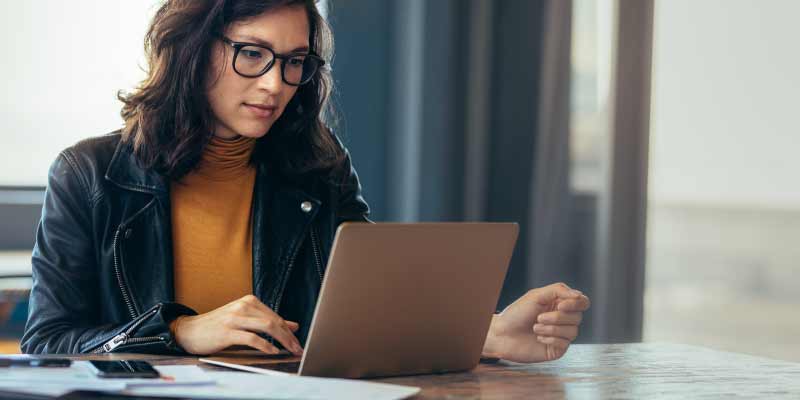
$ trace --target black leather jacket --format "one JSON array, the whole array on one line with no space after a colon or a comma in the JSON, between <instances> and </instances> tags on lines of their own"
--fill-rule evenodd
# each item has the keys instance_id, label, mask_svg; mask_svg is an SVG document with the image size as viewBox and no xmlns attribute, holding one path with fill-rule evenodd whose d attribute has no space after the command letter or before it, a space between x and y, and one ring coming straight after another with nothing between
<instances>
[{"instance_id":1,"label":"black leather jacket","mask_svg":"<svg viewBox=\"0 0 800 400\"><path fill-rule=\"evenodd\" d=\"M82 141L62 152L51 166L42 213L32 257L33 277L29 315L21 345L25 353L141 352L152 353L180 352L167 325L179 315L196 314L193 310L174 302L173 265L170 217L169 182L155 172L141 168L117 131L110 134ZM308 177L300 181L289 181L278 176L263 165L259 165L254 190L253 237L253 294L285 319L300 322L298 338L304 345L336 227L343 221L367 221L368 207L361 195L359 182L347 153L345 164L339 173Z\"/></svg>"}]
</instances>

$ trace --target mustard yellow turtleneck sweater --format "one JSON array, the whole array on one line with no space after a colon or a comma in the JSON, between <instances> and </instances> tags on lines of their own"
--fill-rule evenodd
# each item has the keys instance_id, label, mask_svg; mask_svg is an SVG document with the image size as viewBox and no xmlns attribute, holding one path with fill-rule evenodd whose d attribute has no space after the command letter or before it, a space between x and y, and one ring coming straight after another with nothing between
<instances>
[{"instance_id":1,"label":"mustard yellow turtleneck sweater","mask_svg":"<svg viewBox=\"0 0 800 400\"><path fill-rule=\"evenodd\" d=\"M240 136L234 139L224 139L214 136L208 144L196 169L179 181L171 185L171 208L174 268L175 300L201 313L210 311L252 292L252 225L251 210L256 171L249 161L255 145L255 139Z\"/></svg>"}]
</instances>

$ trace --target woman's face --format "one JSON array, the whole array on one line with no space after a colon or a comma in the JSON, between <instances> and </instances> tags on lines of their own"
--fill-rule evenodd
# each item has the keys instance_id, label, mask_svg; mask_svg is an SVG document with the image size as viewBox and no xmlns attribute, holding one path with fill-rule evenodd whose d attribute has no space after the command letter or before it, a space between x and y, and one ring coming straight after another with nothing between
<instances>
[{"instance_id":1,"label":"woman's face","mask_svg":"<svg viewBox=\"0 0 800 400\"><path fill-rule=\"evenodd\" d=\"M264 136L279 117L296 92L297 87L286 84L281 78L281 68L282 60L277 60L269 71L260 77L249 78L238 75L232 68L234 48L220 40L216 40L211 51L209 85L206 92L209 103L215 119L214 135L224 138L234 138L239 135L256 138ZM268 11L258 16L231 24L225 33L226 37L235 42L246 42L259 44L269 47L277 54L286 54L304 51L308 53L309 41L309 26L306 11L303 6L290 6Z\"/></svg>"}]
</instances>

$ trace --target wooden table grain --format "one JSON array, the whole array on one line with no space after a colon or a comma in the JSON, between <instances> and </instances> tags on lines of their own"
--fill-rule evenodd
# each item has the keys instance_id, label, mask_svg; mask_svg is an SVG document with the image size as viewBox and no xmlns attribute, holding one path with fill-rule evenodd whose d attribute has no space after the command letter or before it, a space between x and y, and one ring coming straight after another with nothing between
<instances>
[{"instance_id":1,"label":"wooden table grain","mask_svg":"<svg viewBox=\"0 0 800 400\"><path fill-rule=\"evenodd\" d=\"M562 359L552 362L532 364L519 364L502 361L496 364L481 364L475 369L469 372L374 379L382 382L422 387L422 391L413 399L650 399L671 398L680 399L777 398L800 399L800 364L679 344L638 343L634 344L588 345L573 345ZM92 356L79 356L75 358L147 359L158 365L181 364L197 364L197 358L123 354ZM220 369L207 364L203 368Z\"/></svg>"}]
</instances>

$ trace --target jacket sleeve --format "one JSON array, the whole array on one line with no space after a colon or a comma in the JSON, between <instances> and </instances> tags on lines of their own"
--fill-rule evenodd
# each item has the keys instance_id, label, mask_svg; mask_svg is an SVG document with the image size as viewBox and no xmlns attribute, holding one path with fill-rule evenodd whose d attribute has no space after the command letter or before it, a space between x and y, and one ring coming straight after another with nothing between
<instances>
[{"instance_id":1,"label":"jacket sleeve","mask_svg":"<svg viewBox=\"0 0 800 400\"><path fill-rule=\"evenodd\" d=\"M369 207L362 194L361 187L358 176L353 166L349 152L343 145L337 136L333 135L344 154L342 163L336 172L334 182L334 186L337 191L337 198L336 225L349 221L356 222L366 222L373 223L368 217L370 212Z\"/></svg>"},{"instance_id":2,"label":"jacket sleeve","mask_svg":"<svg viewBox=\"0 0 800 400\"><path fill-rule=\"evenodd\" d=\"M99 323L101 300L98 294L99 279L91 217L92 199L88 181L80 172L73 156L66 150L60 154L50 168L41 217L37 230L32 259L33 282L30 297L28 318L21 344L22 352L37 354L103 352L115 351L161 353L181 351L170 334L168 324L180 314L195 314L190 308L174 303L160 303L133 320L121 323Z\"/></svg>"}]
</instances>

